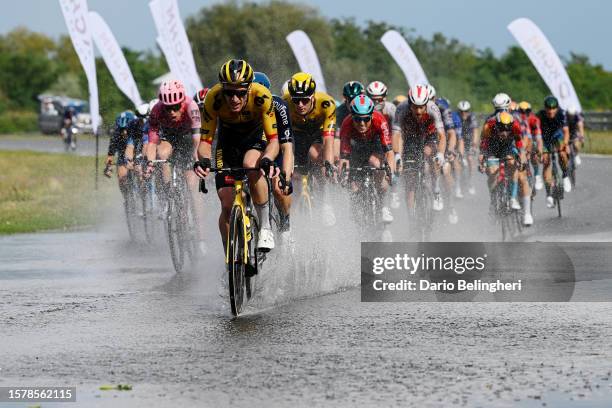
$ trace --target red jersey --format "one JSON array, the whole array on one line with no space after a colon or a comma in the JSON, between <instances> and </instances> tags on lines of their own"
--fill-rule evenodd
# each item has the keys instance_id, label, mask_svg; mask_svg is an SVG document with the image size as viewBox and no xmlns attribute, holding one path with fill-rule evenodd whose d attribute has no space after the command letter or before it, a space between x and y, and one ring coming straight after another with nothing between
<instances>
[{"instance_id":1,"label":"red jersey","mask_svg":"<svg viewBox=\"0 0 612 408\"><path fill-rule=\"evenodd\" d=\"M343 120L340 131L341 146L340 147L341 157L347 159L350 155L352 150L351 145L351 140L359 144L376 142L378 138L384 152L389 152L392 148L392 144L387 118L382 114L375 111L372 115L371 123L369 129L363 134L358 132L353 125L351 115L349 115Z\"/></svg>"},{"instance_id":2,"label":"red jersey","mask_svg":"<svg viewBox=\"0 0 612 408\"><path fill-rule=\"evenodd\" d=\"M191 132L192 135L199 137L201 125L200 111L197 104L187 96L181 104L179 119L175 120L172 115L160 101L152 109L149 120L149 143L159 144L159 131L173 132L171 134L185 135Z\"/></svg>"},{"instance_id":3,"label":"red jersey","mask_svg":"<svg viewBox=\"0 0 612 408\"><path fill-rule=\"evenodd\" d=\"M542 132L541 131L540 119L532 112L528 113L530 114L521 113L521 118L528 128L529 132L532 136L541 136Z\"/></svg>"},{"instance_id":4,"label":"red jersey","mask_svg":"<svg viewBox=\"0 0 612 408\"><path fill-rule=\"evenodd\" d=\"M511 131L502 131L497 125L496 118L492 117L487 120L483 128L480 150L485 154L492 150L497 150L503 146L507 146L514 143L518 149L522 148L522 136L523 134L520 122L515 117L513 120Z\"/></svg>"}]
</instances>

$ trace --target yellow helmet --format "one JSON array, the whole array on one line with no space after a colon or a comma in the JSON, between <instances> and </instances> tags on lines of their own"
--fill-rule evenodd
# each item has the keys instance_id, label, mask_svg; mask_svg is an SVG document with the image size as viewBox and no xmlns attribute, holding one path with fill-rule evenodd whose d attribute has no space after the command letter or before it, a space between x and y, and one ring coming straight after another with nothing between
<instances>
[{"instance_id":1,"label":"yellow helmet","mask_svg":"<svg viewBox=\"0 0 612 408\"><path fill-rule=\"evenodd\" d=\"M497 125L503 127L508 128L512 126L514 119L514 117L509 112L505 111L502 111L496 114L496 121Z\"/></svg>"},{"instance_id":2,"label":"yellow helmet","mask_svg":"<svg viewBox=\"0 0 612 408\"><path fill-rule=\"evenodd\" d=\"M393 100L393 104L397 106L398 105L408 99L407 98L405 95L397 95Z\"/></svg>"},{"instance_id":3,"label":"yellow helmet","mask_svg":"<svg viewBox=\"0 0 612 408\"><path fill-rule=\"evenodd\" d=\"M313 78L310 74L302 72L298 72L292 76L288 86L289 94L293 97L308 97L314 94L316 88L316 84Z\"/></svg>"},{"instance_id":4,"label":"yellow helmet","mask_svg":"<svg viewBox=\"0 0 612 408\"><path fill-rule=\"evenodd\" d=\"M244 86L248 86L253 81L254 73L253 69L246 61L238 59L232 59L223 64L219 72L219 81L223 84L227 84Z\"/></svg>"},{"instance_id":5,"label":"yellow helmet","mask_svg":"<svg viewBox=\"0 0 612 408\"><path fill-rule=\"evenodd\" d=\"M526 101L521 101L518 106L519 110L522 112L527 112L531 110L532 109L530 103Z\"/></svg>"},{"instance_id":6,"label":"yellow helmet","mask_svg":"<svg viewBox=\"0 0 612 408\"><path fill-rule=\"evenodd\" d=\"M289 93L289 84L291 81L292 80L288 80L286 81L285 81L282 87L281 92L283 98L287 98L290 94Z\"/></svg>"}]
</instances>

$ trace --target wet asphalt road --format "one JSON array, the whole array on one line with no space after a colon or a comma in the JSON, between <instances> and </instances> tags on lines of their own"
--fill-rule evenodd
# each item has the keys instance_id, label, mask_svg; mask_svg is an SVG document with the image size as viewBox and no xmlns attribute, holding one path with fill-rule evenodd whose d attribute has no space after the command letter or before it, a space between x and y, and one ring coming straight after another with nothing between
<instances>
[{"instance_id":1,"label":"wet asphalt road","mask_svg":"<svg viewBox=\"0 0 612 408\"><path fill-rule=\"evenodd\" d=\"M45 404L41 406L147 406L343 406L510 406L531 407L552 406L609 407L612 403L612 303L360 303L359 239L344 211L336 211L342 229L308 231L294 219L297 246L293 255L279 250L269 257L259 279L254 302L242 318L230 319L222 276L223 266L215 230L217 206L214 196L208 197L206 222L212 231L207 256L195 269L177 277L173 271L164 241L148 245L128 243L116 199L107 211L109 222L88 231L20 235L0 238L0 386L67 385L77 386L77 404ZM522 240L612 241L611 190L612 159L587 158L579 174L579 194L570 194L564 202L566 216L559 221L538 196L535 209L537 224L526 232ZM457 205L462 220L455 227L440 221L434 236L437 240L498 241L498 229L488 223L483 179L478 178L478 198L469 197ZM611 255L606 246L582 244L571 254L577 273L576 299L587 300L594 291L612 291ZM392 229L396 240L406 239L406 225L399 213ZM99 391L100 384L133 384L132 392Z\"/></svg>"}]
</instances>

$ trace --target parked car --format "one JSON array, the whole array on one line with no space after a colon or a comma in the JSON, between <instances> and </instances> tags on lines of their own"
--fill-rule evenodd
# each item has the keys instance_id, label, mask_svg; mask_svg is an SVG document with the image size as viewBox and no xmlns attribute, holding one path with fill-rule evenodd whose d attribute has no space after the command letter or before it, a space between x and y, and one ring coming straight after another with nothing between
<instances>
[{"instance_id":1,"label":"parked car","mask_svg":"<svg viewBox=\"0 0 612 408\"><path fill-rule=\"evenodd\" d=\"M64 124L63 121L65 112L70 108L74 108L76 115L75 125L80 133L93 133L91 115L88 111L88 105L85 101L63 96L39 95L38 99L40 100L39 127L42 133L49 134L59 134Z\"/></svg>"}]
</instances>

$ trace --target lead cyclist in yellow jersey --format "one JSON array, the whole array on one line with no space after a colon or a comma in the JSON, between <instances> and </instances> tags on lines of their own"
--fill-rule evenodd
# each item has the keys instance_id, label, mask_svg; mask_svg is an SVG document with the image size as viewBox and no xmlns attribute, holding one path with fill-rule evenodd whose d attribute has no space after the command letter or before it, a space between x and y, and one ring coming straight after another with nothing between
<instances>
[{"instance_id":1,"label":"lead cyclist in yellow jersey","mask_svg":"<svg viewBox=\"0 0 612 408\"><path fill-rule=\"evenodd\" d=\"M203 178L207 176L211 165L212 143L218 127L215 162L216 168L229 167L262 168L262 173L248 172L250 190L261 227L257 245L259 250L268 251L274 248L274 237L266 209L268 198L267 181L261 176L272 177L277 171L273 163L279 151L276 120L270 91L266 87L253 82L254 72L250 65L244 60L230 60L221 67L219 74L219 83L211 88L207 93L202 111L201 142L198 149L199 160L194 167L197 174ZM233 178L218 172L215 178L216 186L222 209L219 219L219 228L224 246L227 235L230 212L233 201Z\"/></svg>"}]
</instances>

